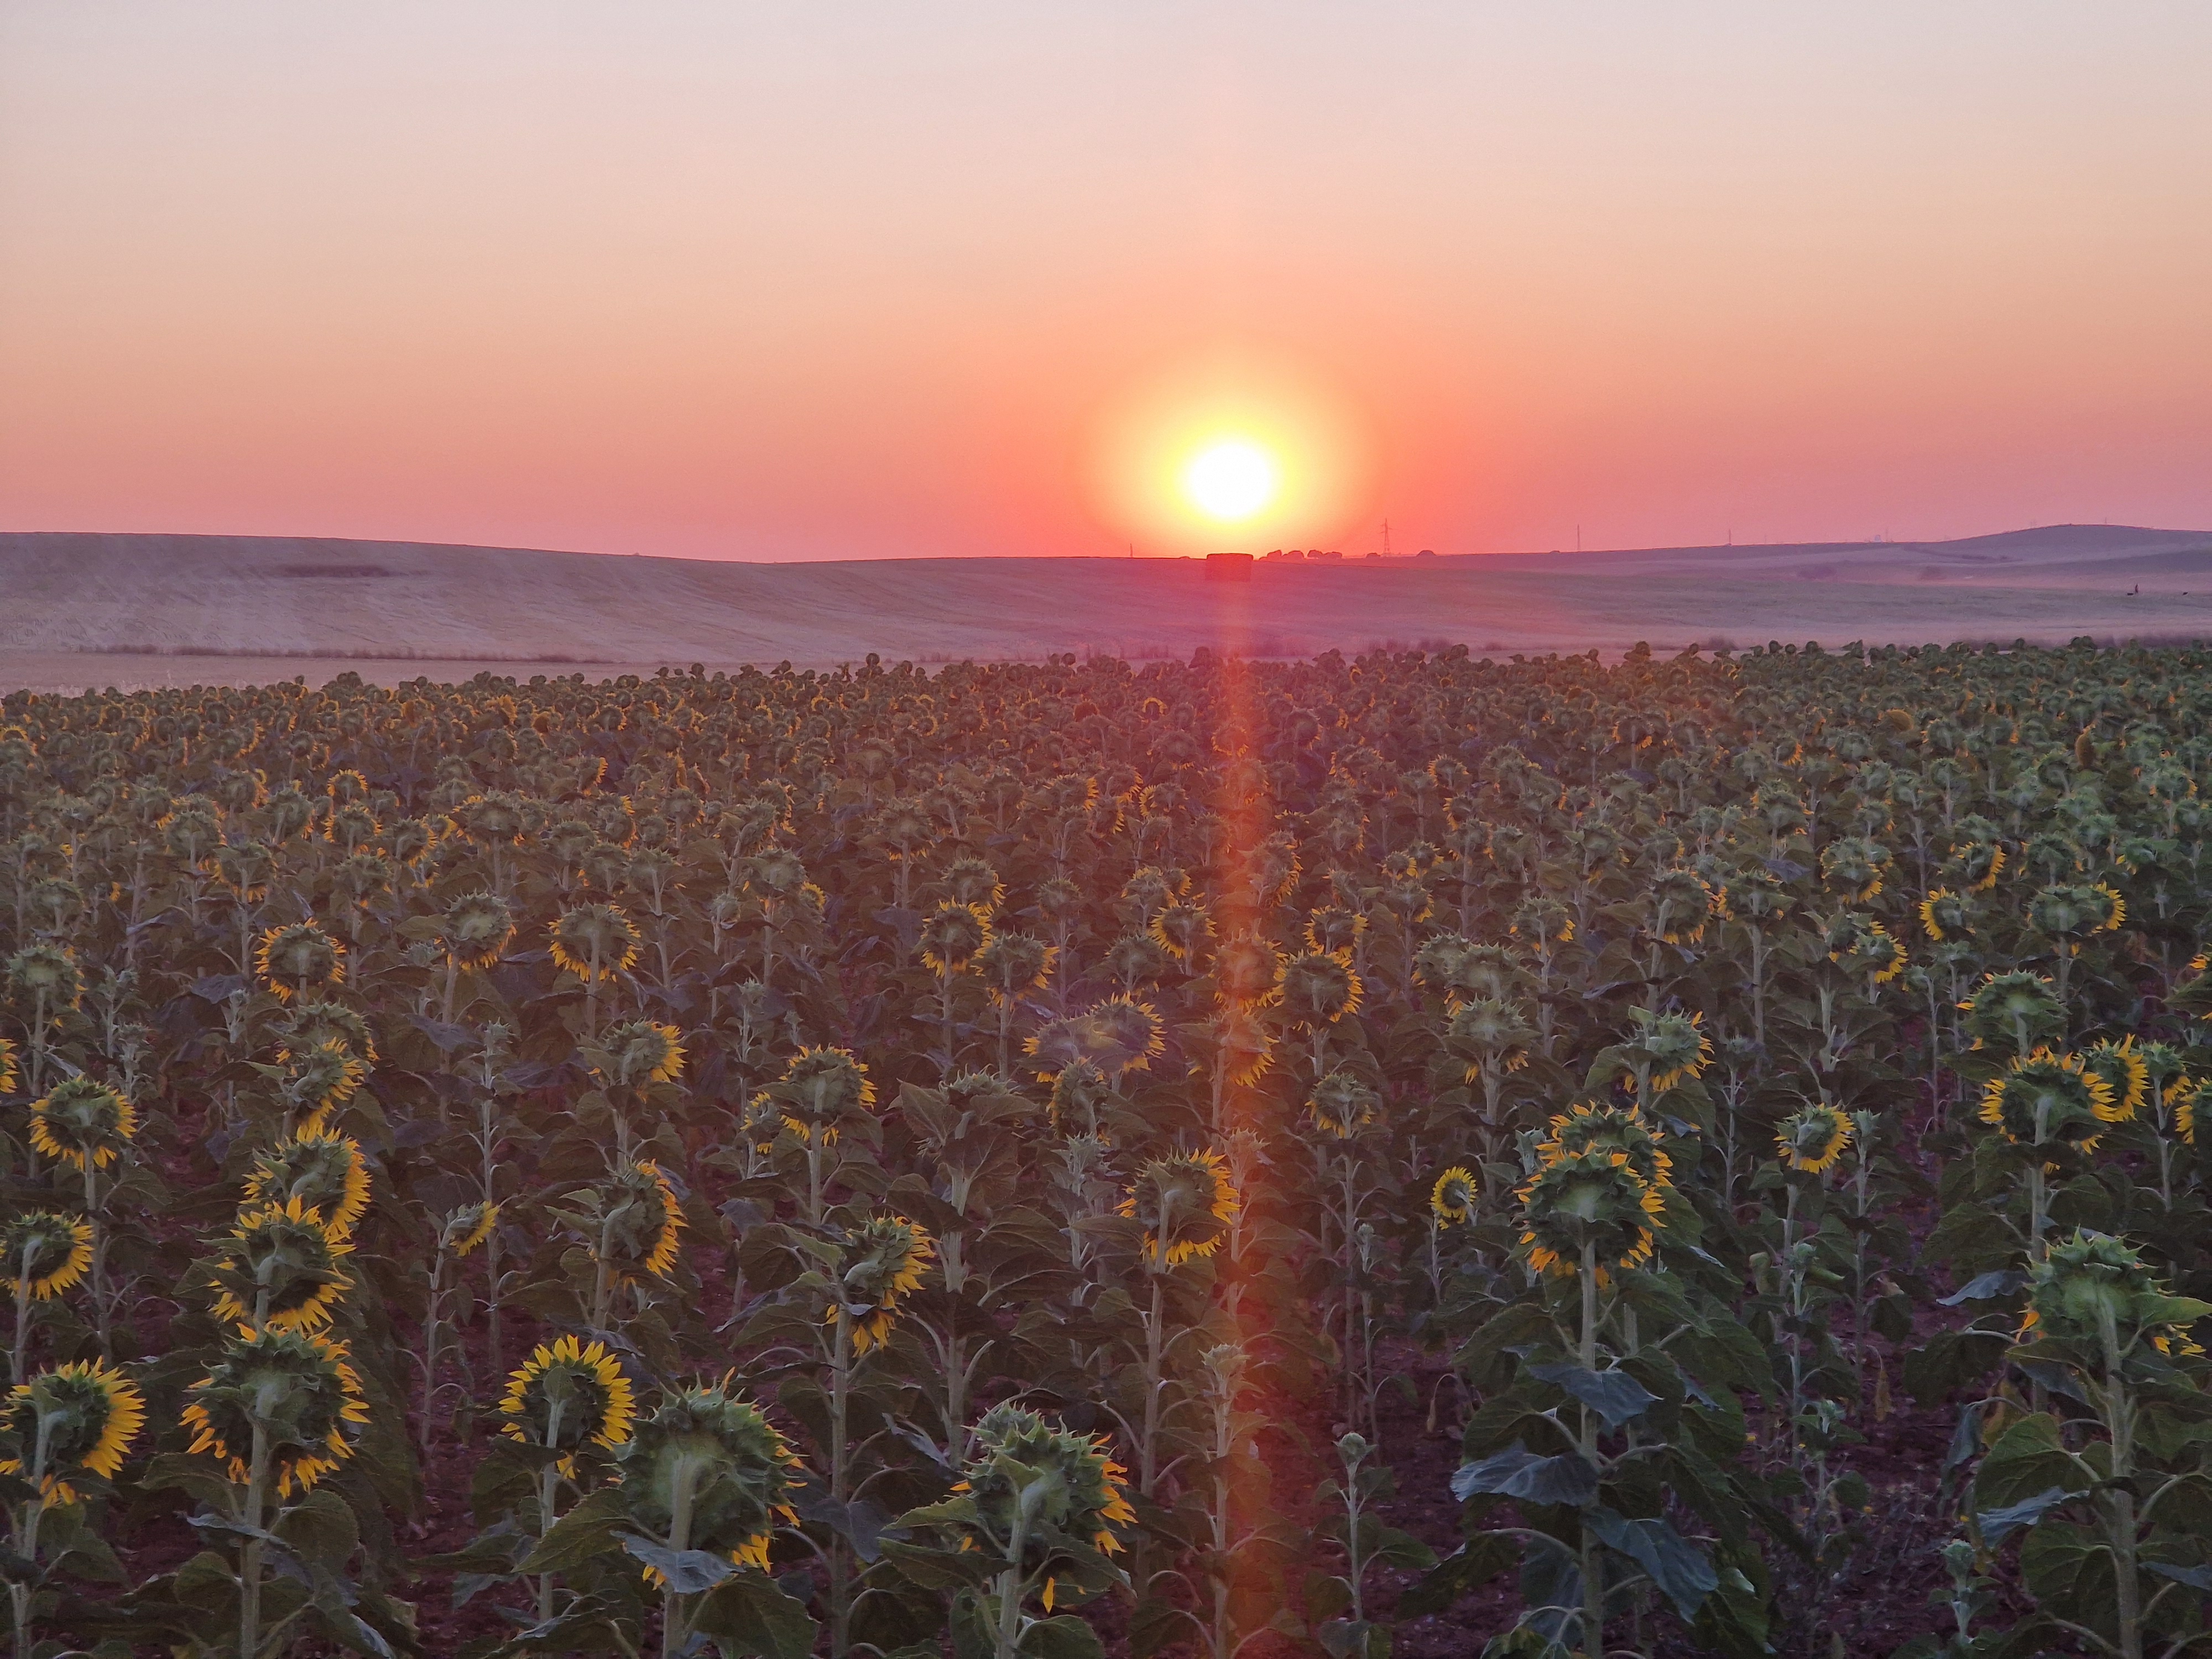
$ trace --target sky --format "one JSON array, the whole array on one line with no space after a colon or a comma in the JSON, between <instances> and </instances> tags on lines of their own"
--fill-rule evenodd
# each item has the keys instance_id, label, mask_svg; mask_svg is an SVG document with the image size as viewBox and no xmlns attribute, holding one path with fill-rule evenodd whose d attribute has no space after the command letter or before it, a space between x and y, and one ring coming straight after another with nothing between
<instances>
[{"instance_id":1,"label":"sky","mask_svg":"<svg viewBox=\"0 0 2212 1659\"><path fill-rule=\"evenodd\" d=\"M0 8L0 529L350 536L737 559L1199 552L1290 545L1451 552L1965 535L2065 520L2212 528L2212 6L1986 0L1810 2L1311 0L441 0L304 7L294 0L8 0ZM1191 458L1218 441L1259 446L1281 487L1251 520L1210 521L1181 486Z\"/></svg>"}]
</instances>

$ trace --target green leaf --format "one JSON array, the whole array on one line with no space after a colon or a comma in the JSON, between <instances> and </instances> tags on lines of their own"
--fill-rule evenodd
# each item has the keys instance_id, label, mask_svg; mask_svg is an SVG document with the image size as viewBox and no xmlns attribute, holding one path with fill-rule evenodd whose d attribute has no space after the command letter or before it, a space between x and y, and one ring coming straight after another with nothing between
<instances>
[{"instance_id":1,"label":"green leaf","mask_svg":"<svg viewBox=\"0 0 2212 1659\"><path fill-rule=\"evenodd\" d=\"M671 1589L679 1595L702 1594L737 1571L737 1566L727 1557L701 1550L674 1550L651 1539L626 1532L618 1537L623 1552L660 1573Z\"/></svg>"},{"instance_id":2,"label":"green leaf","mask_svg":"<svg viewBox=\"0 0 2212 1659\"><path fill-rule=\"evenodd\" d=\"M1519 1541L1506 1533L1480 1532L1438 1563L1425 1577L1401 1595L1396 1617L1404 1620L1438 1613L1518 1563L1521 1553Z\"/></svg>"},{"instance_id":3,"label":"green leaf","mask_svg":"<svg viewBox=\"0 0 2212 1659\"><path fill-rule=\"evenodd\" d=\"M1641 1383L1616 1367L1596 1372L1570 1362L1528 1365L1529 1374L1560 1388L1585 1405L1598 1412L1609 1429L1617 1429L1641 1415L1659 1399Z\"/></svg>"},{"instance_id":4,"label":"green leaf","mask_svg":"<svg viewBox=\"0 0 2212 1659\"><path fill-rule=\"evenodd\" d=\"M1096 1633L1085 1621L1071 1614L1063 1614L1033 1622L1024 1630L1018 1643L1018 1651L1030 1659L1104 1659L1104 1650Z\"/></svg>"},{"instance_id":5,"label":"green leaf","mask_svg":"<svg viewBox=\"0 0 2212 1659\"><path fill-rule=\"evenodd\" d=\"M1693 1620L1706 1597L1718 1585L1718 1575L1704 1551L1660 1519L1626 1520L1602 1505L1589 1510L1584 1523L1608 1547L1634 1559L1668 1597L1685 1620Z\"/></svg>"},{"instance_id":6,"label":"green leaf","mask_svg":"<svg viewBox=\"0 0 2212 1659\"><path fill-rule=\"evenodd\" d=\"M570 1573L620 1548L616 1537L628 1519L618 1488L604 1488L587 1496L555 1524L520 1565L520 1571L530 1576Z\"/></svg>"},{"instance_id":7,"label":"green leaf","mask_svg":"<svg viewBox=\"0 0 2212 1659\"><path fill-rule=\"evenodd\" d=\"M729 1654L758 1656L763 1659L807 1659L816 1642L817 1626L801 1602L790 1596L764 1575L749 1570L727 1577L707 1593L694 1612L693 1630L714 1638Z\"/></svg>"},{"instance_id":8,"label":"green leaf","mask_svg":"<svg viewBox=\"0 0 2212 1659\"><path fill-rule=\"evenodd\" d=\"M1597 1471L1577 1454L1544 1457L1528 1452L1518 1443L1489 1458L1462 1464L1451 1479L1453 1495L1463 1501L1477 1494L1490 1493L1539 1504L1583 1506L1595 1502L1598 1490Z\"/></svg>"}]
</instances>

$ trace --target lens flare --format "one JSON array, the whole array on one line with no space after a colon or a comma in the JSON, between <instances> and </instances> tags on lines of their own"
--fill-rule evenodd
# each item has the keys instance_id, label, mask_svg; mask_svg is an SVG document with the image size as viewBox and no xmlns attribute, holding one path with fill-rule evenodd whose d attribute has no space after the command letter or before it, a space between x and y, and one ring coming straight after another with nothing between
<instances>
[{"instance_id":1,"label":"lens flare","mask_svg":"<svg viewBox=\"0 0 2212 1659\"><path fill-rule=\"evenodd\" d=\"M1217 441L1200 451L1185 467L1182 476L1183 490L1200 511L1218 520L1236 521L1249 519L1273 501L1279 486L1279 474L1273 459L1257 444L1242 439Z\"/></svg>"}]
</instances>

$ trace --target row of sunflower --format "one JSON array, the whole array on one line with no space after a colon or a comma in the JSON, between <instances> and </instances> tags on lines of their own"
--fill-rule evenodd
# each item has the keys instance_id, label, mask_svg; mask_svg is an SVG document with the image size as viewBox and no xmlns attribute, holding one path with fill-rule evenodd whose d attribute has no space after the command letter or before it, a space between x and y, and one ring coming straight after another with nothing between
<instances>
[{"instance_id":1,"label":"row of sunflower","mask_svg":"<svg viewBox=\"0 0 2212 1659\"><path fill-rule=\"evenodd\" d=\"M1239 1651L1262 1632L1338 1653L1385 1651L1394 1621L1439 1617L1524 1651L1690 1642L1746 1655L1847 1637L1875 1583L1923 1578L1946 1641L2173 1641L2200 1615L2193 1291L2212 1288L2195 1117L2207 900L2203 660L2185 652L1825 652L1776 647L1737 659L1477 661L1466 654L791 673L188 690L0 700L0 914L15 1076L4 1080L19 1618L67 1641L200 1650L909 1652ZM1459 1444L1460 1538L1393 1528L1391 1474L1431 1432ZM1940 1412L1948 1460L1902 1479L1863 1454ZM1273 1484L1331 1439L1340 1469Z\"/></svg>"}]
</instances>

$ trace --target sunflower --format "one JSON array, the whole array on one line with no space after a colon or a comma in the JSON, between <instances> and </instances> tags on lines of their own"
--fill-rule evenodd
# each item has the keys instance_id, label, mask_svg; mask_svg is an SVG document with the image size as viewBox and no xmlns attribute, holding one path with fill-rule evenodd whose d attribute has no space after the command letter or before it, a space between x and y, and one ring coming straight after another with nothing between
<instances>
[{"instance_id":1,"label":"sunflower","mask_svg":"<svg viewBox=\"0 0 2212 1659\"><path fill-rule=\"evenodd\" d=\"M1007 1402L991 1408L975 1425L971 1454L953 1491L960 1496L962 1546L1006 1559L1018 1526L1029 1543L1020 1566L1025 1577L1048 1565L1049 1546L1041 1540L1056 1533L1084 1540L1100 1553L1117 1553L1124 1547L1115 1529L1137 1518L1125 1492L1126 1469L1112 1457L1107 1437L1084 1435L1057 1426L1035 1413ZM1048 1613L1054 1607L1054 1583L1048 1577L1043 1599Z\"/></svg>"},{"instance_id":2,"label":"sunflower","mask_svg":"<svg viewBox=\"0 0 2212 1659\"><path fill-rule=\"evenodd\" d=\"M359 1058L366 1065L374 1065L380 1057L367 1022L357 1011L337 1003L301 1001L292 1006L278 1030L282 1057L303 1053L318 1047L331 1044Z\"/></svg>"},{"instance_id":3,"label":"sunflower","mask_svg":"<svg viewBox=\"0 0 2212 1659\"><path fill-rule=\"evenodd\" d=\"M502 1206L497 1203L477 1203L463 1206L449 1213L441 1229L440 1242L441 1248L450 1250L456 1258L465 1258L489 1239L498 1221Z\"/></svg>"},{"instance_id":4,"label":"sunflower","mask_svg":"<svg viewBox=\"0 0 2212 1659\"><path fill-rule=\"evenodd\" d=\"M333 1115L355 1096L367 1073L367 1064L336 1042L325 1042L303 1052L279 1051L279 1096L295 1134L304 1136L324 1132Z\"/></svg>"},{"instance_id":5,"label":"sunflower","mask_svg":"<svg viewBox=\"0 0 2212 1659\"><path fill-rule=\"evenodd\" d=\"M2057 1054L2039 1047L2029 1055L2014 1059L2008 1072L1987 1082L1978 1116L2014 1145L2033 1147L2070 1146L2085 1151L2094 1146L2106 1123L2119 1121L2112 1085L2102 1076L2088 1071L2079 1055Z\"/></svg>"},{"instance_id":6,"label":"sunflower","mask_svg":"<svg viewBox=\"0 0 2212 1659\"><path fill-rule=\"evenodd\" d=\"M842 1118L872 1110L877 1096L865 1065L845 1048L803 1047L787 1064L784 1077L765 1091L783 1106L783 1124L803 1141L834 1142Z\"/></svg>"},{"instance_id":7,"label":"sunflower","mask_svg":"<svg viewBox=\"0 0 2212 1659\"><path fill-rule=\"evenodd\" d=\"M1432 1188L1431 1207L1432 1215L1439 1224L1466 1224L1473 1220L1480 1188L1476 1176L1465 1167L1455 1165L1446 1169L1437 1178Z\"/></svg>"},{"instance_id":8,"label":"sunflower","mask_svg":"<svg viewBox=\"0 0 2212 1659\"><path fill-rule=\"evenodd\" d=\"M1571 942L1577 933L1573 915L1563 902L1540 892L1524 900L1514 911L1509 927L1515 937L1533 939L1539 952L1547 952L1554 947Z\"/></svg>"},{"instance_id":9,"label":"sunflower","mask_svg":"<svg viewBox=\"0 0 2212 1659\"><path fill-rule=\"evenodd\" d=\"M964 970L989 944L993 933L989 911L981 905L950 900L940 902L933 915L925 919L918 933L917 943L924 964L933 972L945 976Z\"/></svg>"},{"instance_id":10,"label":"sunflower","mask_svg":"<svg viewBox=\"0 0 2212 1659\"><path fill-rule=\"evenodd\" d=\"M438 924L447 957L459 968L480 969L490 967L500 959L515 932L512 913L505 900L490 892L478 891L460 896L453 901Z\"/></svg>"},{"instance_id":11,"label":"sunflower","mask_svg":"<svg viewBox=\"0 0 2212 1659\"><path fill-rule=\"evenodd\" d=\"M2103 1079L2113 1095L2107 1121L2119 1121L2132 1118L2148 1097L2150 1070L2133 1034L2115 1041L2108 1039L2096 1042L2079 1055L2086 1072Z\"/></svg>"},{"instance_id":12,"label":"sunflower","mask_svg":"<svg viewBox=\"0 0 2212 1659\"><path fill-rule=\"evenodd\" d=\"M1307 1105L1308 1118L1316 1130L1340 1140L1352 1139L1374 1123L1380 1100L1374 1089L1355 1073L1340 1069L1330 1072L1317 1083Z\"/></svg>"},{"instance_id":13,"label":"sunflower","mask_svg":"<svg viewBox=\"0 0 2212 1659\"><path fill-rule=\"evenodd\" d=\"M1454 1011L1443 1034L1444 1047L1465 1062L1464 1080L1473 1082L1480 1078L1487 1067L1496 1066L1509 1073L1523 1069L1534 1054L1538 1032L1523 1018L1520 1004L1478 994L1462 1001Z\"/></svg>"},{"instance_id":14,"label":"sunflower","mask_svg":"<svg viewBox=\"0 0 2212 1659\"><path fill-rule=\"evenodd\" d=\"M369 1422L369 1411L344 1344L311 1332L269 1328L258 1332L241 1327L201 1381L191 1385L180 1421L192 1434L190 1452L210 1454L224 1463L232 1483L244 1486L252 1479L251 1455L257 1427L263 1431L269 1472L279 1501L289 1498L295 1487L304 1492L354 1454L348 1427Z\"/></svg>"},{"instance_id":15,"label":"sunflower","mask_svg":"<svg viewBox=\"0 0 2212 1659\"><path fill-rule=\"evenodd\" d=\"M678 1260L680 1245L678 1234L686 1224L672 1186L656 1163L643 1159L623 1165L599 1189L601 1206L596 1219L596 1234L586 1241L593 1261L605 1266L620 1282L636 1285L648 1278L664 1278Z\"/></svg>"},{"instance_id":16,"label":"sunflower","mask_svg":"<svg viewBox=\"0 0 2212 1659\"><path fill-rule=\"evenodd\" d=\"M982 978L993 1002L1003 1006L1035 990L1042 989L1048 981L1057 953L1056 948L1021 933L994 929L988 942L976 953L973 965Z\"/></svg>"},{"instance_id":17,"label":"sunflower","mask_svg":"<svg viewBox=\"0 0 2212 1659\"><path fill-rule=\"evenodd\" d=\"M1164 1052L1164 1030L1157 1013L1150 1005L1120 995L1097 1005L1086 1012L1048 1023L1024 1042L1024 1053L1036 1063L1038 1080L1050 1082L1069 1066L1082 1061L1117 1078L1129 1070L1148 1070L1150 1060Z\"/></svg>"},{"instance_id":18,"label":"sunflower","mask_svg":"<svg viewBox=\"0 0 2212 1659\"><path fill-rule=\"evenodd\" d=\"M1664 1187L1671 1172L1672 1162L1638 1105L1619 1107L1600 1103L1573 1104L1566 1113L1553 1116L1549 1122L1550 1134L1536 1146L1537 1157L1545 1163L1595 1150L1626 1154L1631 1170L1648 1186Z\"/></svg>"},{"instance_id":19,"label":"sunflower","mask_svg":"<svg viewBox=\"0 0 2212 1659\"><path fill-rule=\"evenodd\" d=\"M1310 953L1326 954L1352 950L1369 926L1367 918L1360 913L1341 906L1331 905L1310 911L1302 933Z\"/></svg>"},{"instance_id":20,"label":"sunflower","mask_svg":"<svg viewBox=\"0 0 2212 1659\"><path fill-rule=\"evenodd\" d=\"M1188 963L1206 940L1213 937L1214 930L1210 913L1203 904L1179 900L1168 904L1152 918L1147 934L1180 963Z\"/></svg>"},{"instance_id":21,"label":"sunflower","mask_svg":"<svg viewBox=\"0 0 2212 1659\"><path fill-rule=\"evenodd\" d=\"M1882 872L1892 861L1888 849L1867 837L1854 836L1835 841L1824 848L1819 859L1822 878L1826 885L1846 903L1861 904L1868 902L1883 890Z\"/></svg>"},{"instance_id":22,"label":"sunflower","mask_svg":"<svg viewBox=\"0 0 2212 1659\"><path fill-rule=\"evenodd\" d=\"M1175 1153L1145 1163L1116 1212L1144 1223L1147 1267L1175 1267L1194 1258L1210 1257L1218 1249L1243 1206L1223 1156L1209 1149L1190 1153Z\"/></svg>"},{"instance_id":23,"label":"sunflower","mask_svg":"<svg viewBox=\"0 0 2212 1659\"><path fill-rule=\"evenodd\" d=\"M720 1554L737 1565L768 1571L773 1532L777 1522L793 1525L801 1460L757 1406L731 1393L732 1376L718 1384L669 1390L621 1448L618 1492L632 1524L649 1536L669 1536L679 1513L685 1516L684 1540L690 1548ZM649 1566L644 1575L650 1584L665 1582Z\"/></svg>"},{"instance_id":24,"label":"sunflower","mask_svg":"<svg viewBox=\"0 0 2212 1659\"><path fill-rule=\"evenodd\" d=\"M224 1322L255 1328L312 1332L325 1325L354 1280L339 1264L355 1248L295 1193L280 1204L272 1200L260 1207L243 1210L230 1235L216 1243L208 1287L216 1291L215 1312Z\"/></svg>"},{"instance_id":25,"label":"sunflower","mask_svg":"<svg viewBox=\"0 0 2212 1659\"><path fill-rule=\"evenodd\" d=\"M1542 1167L1516 1192L1524 1208L1520 1246L1532 1270L1565 1277L1580 1273L1587 1252L1599 1287L1607 1284L1610 1272L1638 1268L1652 1260L1658 1231L1665 1226L1663 1191L1638 1178L1626 1153L1596 1148L1565 1155Z\"/></svg>"},{"instance_id":26,"label":"sunflower","mask_svg":"<svg viewBox=\"0 0 2212 1659\"><path fill-rule=\"evenodd\" d=\"M921 1285L924 1273L936 1257L935 1243L926 1230L902 1215L872 1216L847 1237L838 1303L829 1310L828 1322L834 1322L842 1316L848 1322L856 1357L886 1340L900 1301Z\"/></svg>"},{"instance_id":27,"label":"sunflower","mask_svg":"<svg viewBox=\"0 0 2212 1659\"><path fill-rule=\"evenodd\" d=\"M1899 976L1906 964L1905 953L1880 921L1860 913L1846 912L1820 924L1828 960L1854 973L1866 973L1874 983L1885 983Z\"/></svg>"},{"instance_id":28,"label":"sunflower","mask_svg":"<svg viewBox=\"0 0 2212 1659\"><path fill-rule=\"evenodd\" d=\"M2196 1144L2197 1114L2196 1103L2201 1086L2193 1080L2185 1079L2178 1081L2166 1091L2166 1097L2172 1110L2173 1132L2184 1143L2194 1147Z\"/></svg>"},{"instance_id":29,"label":"sunflower","mask_svg":"<svg viewBox=\"0 0 2212 1659\"><path fill-rule=\"evenodd\" d=\"M82 1474L112 1480L145 1421L144 1399L137 1386L123 1374L97 1361L64 1364L15 1386L0 1409L0 1444L9 1455L0 1457L0 1474L35 1480L41 1504L58 1506L74 1504L79 1497L70 1478Z\"/></svg>"},{"instance_id":30,"label":"sunflower","mask_svg":"<svg viewBox=\"0 0 2212 1659\"><path fill-rule=\"evenodd\" d=\"M1272 943L1249 932L1232 934L1214 956L1213 975L1223 996L1234 1003L1250 1006L1272 1002L1278 994L1284 963L1281 954Z\"/></svg>"},{"instance_id":31,"label":"sunflower","mask_svg":"<svg viewBox=\"0 0 2212 1659\"><path fill-rule=\"evenodd\" d=\"M125 1146L134 1138L138 1119L134 1106L118 1092L87 1077L78 1076L58 1082L46 1097L32 1103L30 1140L40 1154L79 1169L106 1169L119 1157Z\"/></svg>"},{"instance_id":32,"label":"sunflower","mask_svg":"<svg viewBox=\"0 0 2212 1659\"><path fill-rule=\"evenodd\" d=\"M1710 921L1722 911L1722 897L1694 869L1675 868L1662 872L1654 878L1644 898L1650 915L1650 930L1666 944L1680 945L1701 942Z\"/></svg>"},{"instance_id":33,"label":"sunflower","mask_svg":"<svg viewBox=\"0 0 2212 1659\"><path fill-rule=\"evenodd\" d=\"M19 1086L20 1073L15 1048L11 1041L0 1037L0 1095L12 1094Z\"/></svg>"},{"instance_id":34,"label":"sunflower","mask_svg":"<svg viewBox=\"0 0 2212 1659\"><path fill-rule=\"evenodd\" d=\"M348 1237L371 1200L370 1182L366 1160L356 1140L320 1130L285 1139L256 1158L246 1182L244 1195L246 1205L276 1206L296 1199L307 1207L320 1213L334 1237Z\"/></svg>"},{"instance_id":35,"label":"sunflower","mask_svg":"<svg viewBox=\"0 0 2212 1659\"><path fill-rule=\"evenodd\" d=\"M641 936L624 912L614 904L594 902L571 908L556 920L549 929L551 955L557 967L584 980L610 981L635 965L641 946Z\"/></svg>"},{"instance_id":36,"label":"sunflower","mask_svg":"<svg viewBox=\"0 0 2212 1659\"><path fill-rule=\"evenodd\" d=\"M634 1391L616 1356L597 1340L585 1344L570 1334L538 1346L510 1376L498 1409L506 1420L502 1432L508 1439L565 1453L557 1467L565 1478L575 1475L574 1452L587 1443L611 1452L629 1441L635 1416Z\"/></svg>"},{"instance_id":37,"label":"sunflower","mask_svg":"<svg viewBox=\"0 0 2212 1659\"><path fill-rule=\"evenodd\" d=\"M1965 936L1972 931L1972 917L1966 900L1948 888L1940 888L1930 893L1919 905L1918 912L1924 930L1931 940L1940 942L1953 935Z\"/></svg>"},{"instance_id":38,"label":"sunflower","mask_svg":"<svg viewBox=\"0 0 2212 1659\"><path fill-rule=\"evenodd\" d=\"M26 1211L0 1224L0 1250L5 1253L0 1262L10 1273L4 1282L12 1296L46 1301L81 1282L91 1266L94 1241L93 1227L81 1218L51 1211Z\"/></svg>"},{"instance_id":39,"label":"sunflower","mask_svg":"<svg viewBox=\"0 0 2212 1659\"><path fill-rule=\"evenodd\" d=\"M2076 953L2086 940L2098 933L2116 931L2125 922L2126 902L2116 889L2102 882L2094 884L2056 884L2041 889L2030 901L2027 917L2032 927L2059 945L2062 953Z\"/></svg>"},{"instance_id":40,"label":"sunflower","mask_svg":"<svg viewBox=\"0 0 2212 1659\"><path fill-rule=\"evenodd\" d=\"M1777 1144L1782 1163L1790 1170L1819 1176L1839 1162L1853 1139L1854 1125L1849 1115L1832 1104L1822 1103L1808 1105L1782 1121L1778 1129Z\"/></svg>"},{"instance_id":41,"label":"sunflower","mask_svg":"<svg viewBox=\"0 0 2212 1659\"><path fill-rule=\"evenodd\" d=\"M2020 1055L2058 1032L2063 1025L2063 1011L2049 978L2025 969L2002 973L1990 972L1970 996L1957 1006L1965 1017L1962 1024L1978 1050L1991 1042L2010 1047Z\"/></svg>"},{"instance_id":42,"label":"sunflower","mask_svg":"<svg viewBox=\"0 0 2212 1659\"><path fill-rule=\"evenodd\" d=\"M596 1045L607 1057L604 1074L612 1084L640 1090L648 1084L674 1082L683 1073L685 1054L676 1026L640 1019L609 1026Z\"/></svg>"},{"instance_id":43,"label":"sunflower","mask_svg":"<svg viewBox=\"0 0 2212 1659\"><path fill-rule=\"evenodd\" d=\"M1359 1010L1364 988L1347 950L1329 953L1309 952L1290 960L1282 969L1278 990L1279 1002L1293 1024L1310 1029L1334 1024Z\"/></svg>"},{"instance_id":44,"label":"sunflower","mask_svg":"<svg viewBox=\"0 0 2212 1659\"><path fill-rule=\"evenodd\" d=\"M2122 1368L2146 1345L2161 1355L2200 1354L2203 1350L2187 1335L2190 1326L2207 1313L2206 1303L2169 1296L2137 1249L2122 1238L2078 1230L2071 1238L2054 1243L2045 1256L2029 1267L2029 1301L2020 1336L2074 1349L2087 1366L2099 1371Z\"/></svg>"},{"instance_id":45,"label":"sunflower","mask_svg":"<svg viewBox=\"0 0 2212 1659\"><path fill-rule=\"evenodd\" d=\"M1689 1014L1662 1013L1639 1006L1630 1010L1634 1031L1620 1047L1632 1066L1641 1065L1650 1067L1649 1089L1655 1095L1682 1081L1697 1078L1713 1057L1712 1043L1702 1030L1702 1012Z\"/></svg>"},{"instance_id":46,"label":"sunflower","mask_svg":"<svg viewBox=\"0 0 2212 1659\"><path fill-rule=\"evenodd\" d=\"M307 921L270 927L263 933L256 954L255 967L268 988L282 1001L289 1001L295 995L341 984L344 980L344 945L329 936L316 921Z\"/></svg>"}]
</instances>

